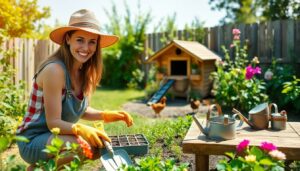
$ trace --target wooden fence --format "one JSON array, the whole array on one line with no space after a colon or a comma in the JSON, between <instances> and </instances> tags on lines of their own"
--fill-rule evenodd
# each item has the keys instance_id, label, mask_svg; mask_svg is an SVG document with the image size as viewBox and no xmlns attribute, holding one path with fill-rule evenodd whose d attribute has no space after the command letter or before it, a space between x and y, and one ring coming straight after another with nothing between
<instances>
[{"instance_id":1,"label":"wooden fence","mask_svg":"<svg viewBox=\"0 0 300 171\"><path fill-rule=\"evenodd\" d=\"M2 47L3 50L11 50L15 53L15 57L11 58L11 63L15 69L16 71L14 81L17 82L20 80L24 80L26 84L25 85L26 90L28 93L31 89L34 74L37 69L37 68L41 61L42 61L49 56L48 55L54 52L58 47L57 45L48 40L40 40L26 39L14 38L4 43ZM1 60L2 56L0 56Z\"/></svg>"},{"instance_id":2,"label":"wooden fence","mask_svg":"<svg viewBox=\"0 0 300 171\"><path fill-rule=\"evenodd\" d=\"M203 44L207 47L222 57L223 53L221 46L224 45L228 50L233 39L232 33L232 28L238 28L241 32L241 44L247 43L249 52L248 53L250 58L257 56L262 63L270 63L272 58L281 58L283 63L292 63L296 61L300 64L300 20L282 20L278 21L267 22L258 24L248 24L230 25L218 26L210 28L205 28L205 35ZM155 52L162 48L163 44L159 41L165 33L153 33L147 35L146 47L150 48ZM189 34L186 30L180 30L175 33L176 38L180 40L186 40L191 38ZM195 40L196 35L192 38Z\"/></svg>"},{"instance_id":3,"label":"wooden fence","mask_svg":"<svg viewBox=\"0 0 300 171\"><path fill-rule=\"evenodd\" d=\"M227 25L210 28L205 28L206 33L203 44L216 53L222 56L222 51L221 46L224 45L228 48L232 41L232 35L231 33L233 28L237 28L241 30L241 42L245 44L245 40L248 40L249 50L249 56L251 57L258 56L262 63L270 63L272 57L281 58L286 63L295 63L294 58L300 65L300 20L296 21L292 20L286 20L284 21L278 21L247 25L242 24L240 25ZM36 40L15 38L4 43L2 49L4 50L8 49L12 50L16 53L16 57L11 59L11 62L16 70L15 81L23 80L26 81L26 91L29 92L31 88L33 77L38 65L47 57L59 47L49 40ZM162 33L155 33L151 34L148 34L148 39L145 43L145 47L150 48L155 52L159 50L163 46L160 40L162 36ZM191 37L188 32L183 30L176 33L178 39L183 40Z\"/></svg>"}]
</instances>

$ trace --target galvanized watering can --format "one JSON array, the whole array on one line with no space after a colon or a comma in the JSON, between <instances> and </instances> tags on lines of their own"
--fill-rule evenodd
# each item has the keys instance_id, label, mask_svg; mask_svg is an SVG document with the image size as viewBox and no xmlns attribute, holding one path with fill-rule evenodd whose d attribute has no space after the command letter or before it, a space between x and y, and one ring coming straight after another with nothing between
<instances>
[{"instance_id":1,"label":"galvanized watering can","mask_svg":"<svg viewBox=\"0 0 300 171\"><path fill-rule=\"evenodd\" d=\"M269 109L268 103L263 103L258 105L249 111L249 119L248 119L243 115L237 109L233 109L233 112L239 115L242 119L244 121L248 124L251 128L259 130L266 129L269 127L270 114L270 110Z\"/></svg>"},{"instance_id":2,"label":"galvanized watering can","mask_svg":"<svg viewBox=\"0 0 300 171\"><path fill-rule=\"evenodd\" d=\"M286 129L287 115L286 111L284 111L284 110L279 113L278 114L278 109L276 104L275 103L271 103L270 106L270 111L271 111L273 105L274 107L274 111L275 109L274 113L271 113L271 129L276 130L282 130Z\"/></svg>"},{"instance_id":3,"label":"galvanized watering can","mask_svg":"<svg viewBox=\"0 0 300 171\"><path fill-rule=\"evenodd\" d=\"M235 114L231 116L227 115L222 115L222 111L220 106L217 104L215 104L210 106L209 112L207 113L206 122L206 127L204 128L194 114L193 118L198 127L199 127L200 131L210 139L217 140L224 140L235 139L236 135L236 130L237 130L242 127L243 122L241 118L239 124L236 123L236 117L240 115L236 114ZM211 116L211 112L214 107L216 107L218 112L218 116Z\"/></svg>"}]
</instances>

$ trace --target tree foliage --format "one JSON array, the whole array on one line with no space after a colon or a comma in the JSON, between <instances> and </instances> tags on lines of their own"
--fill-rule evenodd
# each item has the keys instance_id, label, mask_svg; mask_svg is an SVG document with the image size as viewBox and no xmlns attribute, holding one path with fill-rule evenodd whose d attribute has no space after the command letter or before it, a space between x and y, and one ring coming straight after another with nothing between
<instances>
[{"instance_id":1,"label":"tree foliage","mask_svg":"<svg viewBox=\"0 0 300 171\"><path fill-rule=\"evenodd\" d=\"M114 46L108 50L104 51L104 59L105 69L102 84L117 87L125 87L129 85L135 85L139 87L144 87L144 81L140 79L143 69L144 65L144 43L146 39L146 29L151 20L151 16L150 12L143 12L140 7L140 4L138 4L138 12L133 18L130 10L126 2L124 2L126 11L125 16L120 16L117 11L116 5L113 3L111 11L105 10L105 11L109 19L110 23L104 26L107 31L120 37L120 41Z\"/></svg>"},{"instance_id":2,"label":"tree foliage","mask_svg":"<svg viewBox=\"0 0 300 171\"><path fill-rule=\"evenodd\" d=\"M210 4L213 10L226 10L226 15L221 21L221 23L235 22L236 23L252 23L260 21L274 20L285 19L296 19L300 18L300 5L298 0L209 0Z\"/></svg>"},{"instance_id":3,"label":"tree foliage","mask_svg":"<svg viewBox=\"0 0 300 171\"><path fill-rule=\"evenodd\" d=\"M37 0L1 0L0 3L0 30L4 36L13 37L29 37L31 33L35 30L36 26L41 19L46 18L50 16L50 8L48 7L44 7L40 10L37 4Z\"/></svg>"}]
</instances>

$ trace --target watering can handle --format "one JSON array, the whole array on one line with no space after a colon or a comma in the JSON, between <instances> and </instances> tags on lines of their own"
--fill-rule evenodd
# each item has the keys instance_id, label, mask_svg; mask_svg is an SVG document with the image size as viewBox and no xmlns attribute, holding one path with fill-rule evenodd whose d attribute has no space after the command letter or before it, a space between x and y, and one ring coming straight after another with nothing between
<instances>
[{"instance_id":1,"label":"watering can handle","mask_svg":"<svg viewBox=\"0 0 300 171\"><path fill-rule=\"evenodd\" d=\"M272 110L272 106L274 106L275 112L276 113L278 113L278 108L276 104L275 103L271 103L269 106L270 112L271 114L272 112L271 108Z\"/></svg>"},{"instance_id":2,"label":"watering can handle","mask_svg":"<svg viewBox=\"0 0 300 171\"><path fill-rule=\"evenodd\" d=\"M236 113L236 114L233 115L233 119L234 119L238 116L240 120L239 124L236 126L237 131L238 130L241 129L241 125L242 126L244 121L242 120L245 119L240 116L242 115L240 115Z\"/></svg>"},{"instance_id":3,"label":"watering can handle","mask_svg":"<svg viewBox=\"0 0 300 171\"><path fill-rule=\"evenodd\" d=\"M209 108L207 115L207 119L206 117L207 123L209 121L211 116L210 117L213 108L216 107L218 114L218 116L221 116L222 114L222 110L219 104L212 104L214 105L210 105Z\"/></svg>"}]
</instances>

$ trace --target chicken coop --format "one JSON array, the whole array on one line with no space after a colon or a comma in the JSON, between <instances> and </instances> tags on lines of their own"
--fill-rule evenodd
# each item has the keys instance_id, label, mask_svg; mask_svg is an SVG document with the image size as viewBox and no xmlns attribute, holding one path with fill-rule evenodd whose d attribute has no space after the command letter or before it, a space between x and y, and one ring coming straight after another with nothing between
<instances>
[{"instance_id":1,"label":"chicken coop","mask_svg":"<svg viewBox=\"0 0 300 171\"><path fill-rule=\"evenodd\" d=\"M220 57L200 43L193 41L189 41L173 40L168 44L147 59L147 63L153 63L157 67L157 71L156 78L158 82L164 82L170 79L176 80L168 91L175 96L188 98L192 91L198 93L202 96L200 97L205 97L209 95L212 87L212 82L209 78L211 72L215 71L215 60L221 60Z\"/></svg>"}]
</instances>

